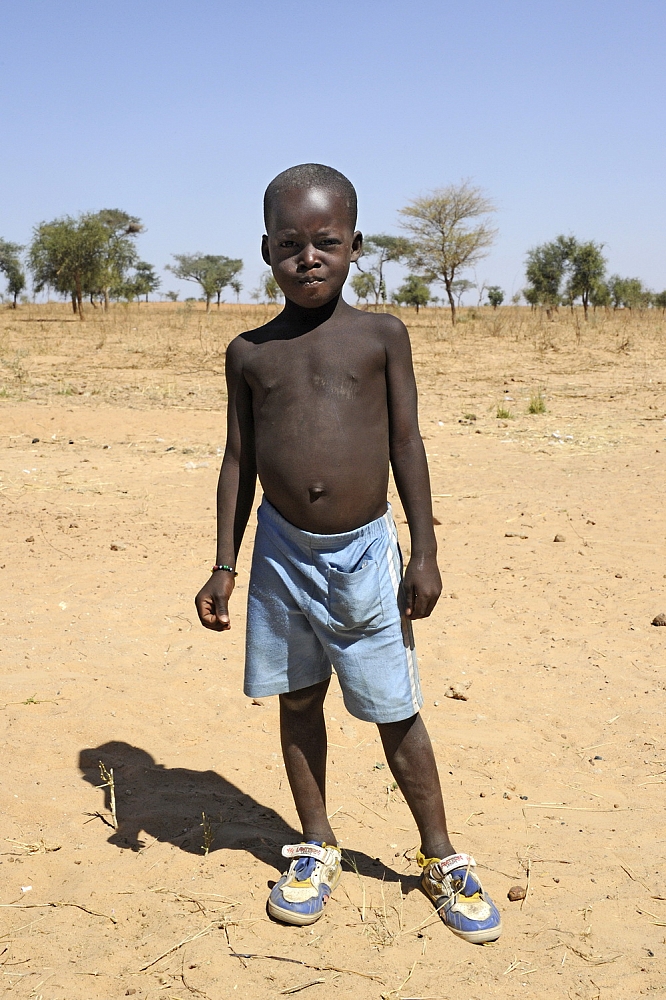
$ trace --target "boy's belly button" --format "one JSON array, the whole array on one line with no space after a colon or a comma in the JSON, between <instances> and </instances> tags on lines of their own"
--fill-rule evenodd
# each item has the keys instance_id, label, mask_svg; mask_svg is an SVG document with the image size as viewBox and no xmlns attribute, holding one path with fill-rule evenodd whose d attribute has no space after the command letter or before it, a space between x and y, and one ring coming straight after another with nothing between
<instances>
[{"instance_id":1,"label":"boy's belly button","mask_svg":"<svg viewBox=\"0 0 666 1000\"><path fill-rule=\"evenodd\" d=\"M314 503L321 497L325 495L327 491L324 487L320 486L313 486L308 488L310 503Z\"/></svg>"}]
</instances>

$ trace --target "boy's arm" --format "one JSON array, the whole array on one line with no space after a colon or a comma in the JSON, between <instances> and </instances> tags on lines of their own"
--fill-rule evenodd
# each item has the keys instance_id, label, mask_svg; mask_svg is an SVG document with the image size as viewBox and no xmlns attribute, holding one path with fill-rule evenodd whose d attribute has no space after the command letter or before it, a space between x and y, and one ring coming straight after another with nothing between
<instances>
[{"instance_id":1,"label":"boy's arm","mask_svg":"<svg viewBox=\"0 0 666 1000\"><path fill-rule=\"evenodd\" d=\"M242 371L242 343L234 341L226 351L226 375L228 394L227 427L226 445L217 488L217 538L216 563L235 567L238 554L253 502L256 482L256 466L251 392ZM230 629L228 602L234 587L234 574L225 570L217 570L210 578L194 599L201 622L205 627L219 631Z\"/></svg>"},{"instance_id":2,"label":"boy's arm","mask_svg":"<svg viewBox=\"0 0 666 1000\"><path fill-rule=\"evenodd\" d=\"M418 425L417 391L412 363L410 342L406 327L397 319L392 321L387 334L387 386L389 425L390 458L397 489L405 511L411 535L411 556L405 572L404 583L406 602L406 614L412 619L429 617L440 595L442 587L436 556L437 546L433 525L430 480L425 452Z\"/></svg>"}]
</instances>

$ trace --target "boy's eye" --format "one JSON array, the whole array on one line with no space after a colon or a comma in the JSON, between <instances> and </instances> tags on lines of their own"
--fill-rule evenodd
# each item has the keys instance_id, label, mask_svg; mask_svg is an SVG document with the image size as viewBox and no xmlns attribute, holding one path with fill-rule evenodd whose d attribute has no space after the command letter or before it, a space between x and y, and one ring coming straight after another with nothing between
<instances>
[{"instance_id":1,"label":"boy's eye","mask_svg":"<svg viewBox=\"0 0 666 1000\"><path fill-rule=\"evenodd\" d=\"M279 246L283 248L291 248L295 246L295 241L289 240L282 240L284 241L280 241Z\"/></svg>"},{"instance_id":2,"label":"boy's eye","mask_svg":"<svg viewBox=\"0 0 666 1000\"><path fill-rule=\"evenodd\" d=\"M334 238L324 238L319 241L319 245L324 246L333 246L337 245L341 242Z\"/></svg>"}]
</instances>

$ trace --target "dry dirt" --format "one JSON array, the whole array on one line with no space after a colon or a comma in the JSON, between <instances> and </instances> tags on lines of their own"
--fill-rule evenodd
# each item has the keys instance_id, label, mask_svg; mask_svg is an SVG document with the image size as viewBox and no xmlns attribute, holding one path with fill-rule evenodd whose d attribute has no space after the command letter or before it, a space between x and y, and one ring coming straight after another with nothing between
<instances>
[{"instance_id":1,"label":"dry dirt","mask_svg":"<svg viewBox=\"0 0 666 1000\"><path fill-rule=\"evenodd\" d=\"M318 925L298 930L270 922L264 910L268 886L281 870L281 844L297 839L296 819L280 759L276 699L253 705L242 693L244 610L253 527L242 552L231 634L212 634L199 627L192 602L214 556L214 490L224 439L223 347L234 332L259 322L268 309L230 306L208 317L197 307L150 305L75 322L64 307L27 307L0 317L0 556L1 608L0 957L3 989L9 997L54 1000L277 998L301 990L309 998L628 998L666 992L665 629L650 624L666 607L664 490L666 447L666 326L660 316L545 319L517 309L465 316L452 335L444 314L408 315L421 394L422 427L430 462L445 592L431 619L416 626L427 720L438 759L455 844L476 857L484 883L503 911L504 936L482 949L460 942L443 927L418 887L415 826L385 766L375 728L346 716L337 688L328 696L330 813L348 860L347 873ZM99 762L114 773L119 829L114 831ZM528 415L528 402L541 389L547 413ZM515 884L528 888L523 902L506 899ZM202 812L212 841L205 855ZM408 530L396 505L405 549ZM496 418L500 401L513 418ZM452 687L468 700L444 697Z\"/></svg>"}]
</instances>

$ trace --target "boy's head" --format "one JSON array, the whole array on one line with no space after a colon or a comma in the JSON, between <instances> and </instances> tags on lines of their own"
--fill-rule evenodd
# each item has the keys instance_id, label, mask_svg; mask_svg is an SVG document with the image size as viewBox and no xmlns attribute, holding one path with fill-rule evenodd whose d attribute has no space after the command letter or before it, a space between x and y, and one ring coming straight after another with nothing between
<instances>
[{"instance_id":1,"label":"boy's head","mask_svg":"<svg viewBox=\"0 0 666 1000\"><path fill-rule=\"evenodd\" d=\"M267 231L270 229L273 208L280 196L286 191L297 189L316 189L338 194L346 205L351 229L355 229L357 217L357 195L354 187L345 175L331 167L316 163L308 163L294 166L280 173L269 183L264 196L264 219Z\"/></svg>"},{"instance_id":2,"label":"boy's head","mask_svg":"<svg viewBox=\"0 0 666 1000\"><path fill-rule=\"evenodd\" d=\"M320 164L301 164L284 171L271 181L264 196L264 213L267 233L262 240L262 257L271 267L275 277L287 299L305 308L315 308L325 304L339 294L346 279L350 264L360 256L363 236L355 230L357 207L356 191L350 181L336 169Z\"/></svg>"}]
</instances>

